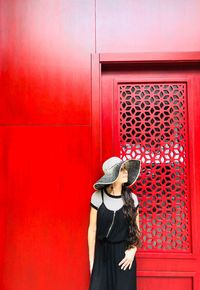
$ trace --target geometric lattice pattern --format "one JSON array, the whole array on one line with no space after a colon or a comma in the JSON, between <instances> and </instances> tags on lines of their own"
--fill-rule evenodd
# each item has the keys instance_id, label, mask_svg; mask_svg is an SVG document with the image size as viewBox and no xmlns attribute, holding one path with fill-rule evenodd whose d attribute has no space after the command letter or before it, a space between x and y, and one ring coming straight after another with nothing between
<instances>
[{"instance_id":1,"label":"geometric lattice pattern","mask_svg":"<svg viewBox=\"0 0 200 290\"><path fill-rule=\"evenodd\" d=\"M131 84L118 84L118 96L120 99L120 157L124 160L132 158L141 160L141 173L137 181L133 186L133 190L137 194L140 204L140 225L142 233L142 250L145 251L161 252L165 251L170 252L191 252L189 196L188 167L188 155L187 114L186 94L187 90L186 83L141 83Z\"/></svg>"}]
</instances>

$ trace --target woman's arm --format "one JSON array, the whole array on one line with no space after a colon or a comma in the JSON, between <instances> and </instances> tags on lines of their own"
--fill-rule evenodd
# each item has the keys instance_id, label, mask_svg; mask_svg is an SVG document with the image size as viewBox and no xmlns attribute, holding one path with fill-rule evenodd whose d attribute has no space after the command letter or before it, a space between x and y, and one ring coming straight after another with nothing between
<instances>
[{"instance_id":1,"label":"woman's arm","mask_svg":"<svg viewBox=\"0 0 200 290\"><path fill-rule=\"evenodd\" d=\"M139 218L139 206L137 209L136 222L138 228L140 231ZM137 250L137 246L133 245L132 244L132 248L136 250Z\"/></svg>"},{"instance_id":2,"label":"woman's arm","mask_svg":"<svg viewBox=\"0 0 200 290\"><path fill-rule=\"evenodd\" d=\"M93 267L94 257L95 242L96 236L96 228L97 214L97 210L95 208L91 207L90 214L90 218L88 230L88 244L89 254L90 272L91 272Z\"/></svg>"},{"instance_id":3,"label":"woman's arm","mask_svg":"<svg viewBox=\"0 0 200 290\"><path fill-rule=\"evenodd\" d=\"M137 226L140 232L139 216L139 206L137 209L136 222ZM137 250L137 247L136 248Z\"/></svg>"},{"instance_id":4,"label":"woman's arm","mask_svg":"<svg viewBox=\"0 0 200 290\"><path fill-rule=\"evenodd\" d=\"M126 270L126 269L128 266L130 270L131 269L134 258L137 250L137 245L136 247L133 243L130 248L125 251L125 256L120 262L118 265L121 266L121 269ZM139 206L137 209L136 222L138 229L140 229L139 224Z\"/></svg>"},{"instance_id":5,"label":"woman's arm","mask_svg":"<svg viewBox=\"0 0 200 290\"><path fill-rule=\"evenodd\" d=\"M138 206L137 210L136 223L139 230L140 230L139 219L139 208Z\"/></svg>"}]
</instances>

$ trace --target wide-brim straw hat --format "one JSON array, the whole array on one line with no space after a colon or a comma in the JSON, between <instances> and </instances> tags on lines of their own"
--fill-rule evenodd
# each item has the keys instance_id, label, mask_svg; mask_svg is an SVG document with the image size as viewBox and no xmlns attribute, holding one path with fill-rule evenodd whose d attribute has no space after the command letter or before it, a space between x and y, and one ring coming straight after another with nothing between
<instances>
[{"instance_id":1,"label":"wide-brim straw hat","mask_svg":"<svg viewBox=\"0 0 200 290\"><path fill-rule=\"evenodd\" d=\"M102 167L104 174L93 186L94 190L98 190L108 185L114 183L117 179L122 166L125 164L128 171L128 181L123 185L130 186L135 183L140 173L141 165L141 161L136 159L131 159L123 161L123 160L118 157L111 157L104 162Z\"/></svg>"}]
</instances>

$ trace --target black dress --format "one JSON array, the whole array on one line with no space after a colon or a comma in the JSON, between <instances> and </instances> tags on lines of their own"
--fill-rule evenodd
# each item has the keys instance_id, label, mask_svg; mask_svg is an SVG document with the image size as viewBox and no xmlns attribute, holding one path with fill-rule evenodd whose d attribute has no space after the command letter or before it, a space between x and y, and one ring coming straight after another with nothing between
<instances>
[{"instance_id":1,"label":"black dress","mask_svg":"<svg viewBox=\"0 0 200 290\"><path fill-rule=\"evenodd\" d=\"M90 277L90 281L89 290L136 290L137 287L136 282L136 254L130 270L128 266L125 270L121 269L122 265L118 265L121 260L125 257L125 252L127 244L128 230L128 222L125 217L123 213L123 206L118 210L110 210L105 206L104 202L104 198L103 190L101 190L102 202L97 212L97 226L95 246L94 261L92 272Z\"/></svg>"}]
</instances>

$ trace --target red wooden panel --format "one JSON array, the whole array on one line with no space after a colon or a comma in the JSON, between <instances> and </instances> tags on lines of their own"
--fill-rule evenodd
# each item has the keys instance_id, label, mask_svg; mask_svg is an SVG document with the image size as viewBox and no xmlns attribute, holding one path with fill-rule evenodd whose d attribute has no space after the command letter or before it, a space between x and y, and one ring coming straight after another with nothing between
<instances>
[{"instance_id":1,"label":"red wooden panel","mask_svg":"<svg viewBox=\"0 0 200 290\"><path fill-rule=\"evenodd\" d=\"M89 182L91 177L91 158L90 127L82 126L5 126L0 128L0 135L5 139L0 144L0 148L4 153L4 171L0 178L3 178L6 185L7 193L4 204L4 216L0 224L3 235L1 234L1 245L3 249L3 263L0 264L3 268L3 280L4 286L0 289L19 290L31 289L44 290L57 290L65 288L74 290L87 288L87 279L89 274L87 240L88 218L82 218L88 216L91 187Z\"/></svg>"},{"instance_id":2,"label":"red wooden panel","mask_svg":"<svg viewBox=\"0 0 200 290\"><path fill-rule=\"evenodd\" d=\"M6 209L6 205L1 195L0 208L0 231L1 235L0 246L0 288L3 289L4 289L3 281L4 265L5 254L6 238L6 213L7 215ZM0 189L3 189L3 186L1 185L2 188ZM2 177L2 175L0 176ZM0 179L2 180L2 178Z\"/></svg>"},{"instance_id":3,"label":"red wooden panel","mask_svg":"<svg viewBox=\"0 0 200 290\"><path fill-rule=\"evenodd\" d=\"M194 282L192 277L155 277L157 278L151 277L143 277L138 279L138 288L143 290L147 290L151 289L154 290L167 289L172 290L170 289L183 290L191 290L195 288L193 288ZM149 285L151 285L151 288L149 288Z\"/></svg>"},{"instance_id":4,"label":"red wooden panel","mask_svg":"<svg viewBox=\"0 0 200 290\"><path fill-rule=\"evenodd\" d=\"M200 51L200 30L199 19L200 3L198 0L186 1L177 1L169 2L159 1L153 2L144 0L140 1L126 1L120 0L116 1L98 0L96 6L97 22L96 26L97 32L97 51L102 53L103 52L119 53L120 52L139 52L154 51L158 52L163 51Z\"/></svg>"},{"instance_id":5,"label":"red wooden panel","mask_svg":"<svg viewBox=\"0 0 200 290\"><path fill-rule=\"evenodd\" d=\"M166 52L160 51L162 52L146 52L122 53L103 53L99 54L99 59L100 63L110 65L112 65L114 62L117 66L120 62L121 65L120 68L125 65L129 64L134 63L134 67L136 68L136 64L140 64L140 69L142 69L141 64L145 65L150 65L153 59L155 69L157 64L162 63L162 68L164 63L167 64L175 65L177 64L180 68L180 64L185 65L193 63L193 68L195 63L198 67L198 65L200 58L200 53L199 51L195 51L189 52L190 51L182 52L176 52L178 51L170 52ZM185 61L187 58L187 62Z\"/></svg>"},{"instance_id":6,"label":"red wooden panel","mask_svg":"<svg viewBox=\"0 0 200 290\"><path fill-rule=\"evenodd\" d=\"M93 50L94 39L93 30L94 21L93 16L93 4L92 0L88 0L83 2L77 1L48 1L48 6L46 0L35 1L29 0L24 2L17 0L13 1L9 0L7 1L0 1L1 19L0 54L0 88L1 92L0 105L0 123L7 124L51 124L61 124L65 123L72 124L76 123L87 124L90 122L90 54Z\"/></svg>"},{"instance_id":7,"label":"red wooden panel","mask_svg":"<svg viewBox=\"0 0 200 290\"><path fill-rule=\"evenodd\" d=\"M162 64L155 66L151 69L150 65L141 66L134 64L117 63L116 55L103 54L103 58L100 83L102 104L101 105L102 114L100 130L102 135L102 159L104 160L112 154L120 154L122 158L141 158L142 162L142 171L139 179L133 188L138 197L141 204L140 215L140 223L144 233L143 248L138 250L138 289L153 289L185 289L198 290L200 283L197 273L200 263L199 248L198 243L199 237L198 226L199 200L198 190L199 152L195 147L198 142L199 136L198 132L199 116L198 112L200 91L199 82L200 74L197 66L165 64L162 71ZM169 148L170 153L166 151L160 153L159 158L150 154L157 150L161 150L167 139L177 145ZM149 85L150 90L153 83L154 88L146 99L145 86ZM166 215L159 219L158 215L157 206L159 207L160 213ZM149 147L150 153L142 149L146 143ZM109 65L109 60L115 59L116 65ZM177 164L172 168L166 169L169 164ZM165 117L171 117L168 126ZM148 277L140 273L149 271ZM163 189L166 194L157 196ZM156 164L155 168L151 168L152 163ZM147 136L148 130L154 130ZM125 143L133 144L129 148ZM160 185L153 181L155 176L157 181ZM168 278L167 271L172 271ZM129 56L124 55L127 62ZM143 221L143 213L147 217ZM160 162L163 166L158 169ZM160 222L159 227L155 225ZM157 197L153 196L154 191ZM162 131L157 132L157 128ZM172 217L167 218L168 214Z\"/></svg>"},{"instance_id":8,"label":"red wooden panel","mask_svg":"<svg viewBox=\"0 0 200 290\"><path fill-rule=\"evenodd\" d=\"M102 150L104 158L105 159L109 158L110 156L110 152L112 152L113 148L113 142L112 144L113 136L113 123L112 116L114 115L113 96L113 83L112 81L108 81L108 79L106 75L102 75L102 79L101 94L102 118L101 117L102 123L101 125L102 129ZM106 139L108 135L110 138L109 142L106 142ZM106 114L104 113L107 112Z\"/></svg>"},{"instance_id":9,"label":"red wooden panel","mask_svg":"<svg viewBox=\"0 0 200 290\"><path fill-rule=\"evenodd\" d=\"M0 242L0 289L4 289L3 281L4 265L5 254L6 238L6 224L7 216L6 218L7 212L7 204L6 200L7 196L7 183L9 182L7 179L7 139L7 135L4 130L3 132L0 126L0 233L1 237Z\"/></svg>"},{"instance_id":10,"label":"red wooden panel","mask_svg":"<svg viewBox=\"0 0 200 290\"><path fill-rule=\"evenodd\" d=\"M120 124L120 155L123 160L133 158L142 160L142 171L136 186L137 192L140 198L141 211L142 217L141 222L141 226L143 234L143 251L187 252L191 252L190 214L190 202L188 146L188 131L187 108L191 95L187 96L188 89L187 82L171 82L167 82L159 81L159 76L155 82L128 83L122 82L117 84L117 88L118 92L115 96L115 103L119 99L118 117Z\"/></svg>"}]
</instances>

